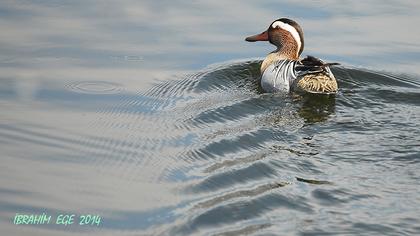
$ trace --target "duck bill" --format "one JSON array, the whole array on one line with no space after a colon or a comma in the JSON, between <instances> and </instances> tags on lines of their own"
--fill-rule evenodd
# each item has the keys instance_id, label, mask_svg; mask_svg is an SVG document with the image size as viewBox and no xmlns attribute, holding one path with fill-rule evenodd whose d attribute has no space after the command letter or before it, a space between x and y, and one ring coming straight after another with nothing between
<instances>
[{"instance_id":1,"label":"duck bill","mask_svg":"<svg viewBox=\"0 0 420 236\"><path fill-rule=\"evenodd\" d=\"M259 34L247 37L245 40L249 42L262 41L267 41L269 40L268 35L268 31L264 31L264 32Z\"/></svg>"}]
</instances>

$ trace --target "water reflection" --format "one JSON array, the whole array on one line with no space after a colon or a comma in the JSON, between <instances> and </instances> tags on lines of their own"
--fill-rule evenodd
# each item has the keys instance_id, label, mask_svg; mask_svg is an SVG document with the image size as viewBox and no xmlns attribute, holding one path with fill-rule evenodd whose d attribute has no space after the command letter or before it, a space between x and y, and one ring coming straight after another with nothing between
<instances>
[{"instance_id":1,"label":"water reflection","mask_svg":"<svg viewBox=\"0 0 420 236\"><path fill-rule=\"evenodd\" d=\"M303 118L307 124L312 124L318 122L326 121L330 115L334 114L335 110L335 106L336 96L334 95L317 96L308 94L303 96L301 101L302 105L298 111L299 116Z\"/></svg>"}]
</instances>

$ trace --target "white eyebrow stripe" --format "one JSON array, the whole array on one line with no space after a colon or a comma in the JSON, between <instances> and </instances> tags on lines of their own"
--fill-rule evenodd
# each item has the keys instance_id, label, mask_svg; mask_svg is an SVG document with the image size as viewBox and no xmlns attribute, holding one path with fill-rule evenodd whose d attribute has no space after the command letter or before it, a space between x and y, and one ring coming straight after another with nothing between
<instances>
[{"instance_id":1,"label":"white eyebrow stripe","mask_svg":"<svg viewBox=\"0 0 420 236\"><path fill-rule=\"evenodd\" d=\"M300 51L301 45L301 40L298 31L292 26L288 24L281 21L277 21L273 23L272 26L274 28L278 27L289 32L295 40L296 41L298 46L298 50L296 51Z\"/></svg>"}]
</instances>

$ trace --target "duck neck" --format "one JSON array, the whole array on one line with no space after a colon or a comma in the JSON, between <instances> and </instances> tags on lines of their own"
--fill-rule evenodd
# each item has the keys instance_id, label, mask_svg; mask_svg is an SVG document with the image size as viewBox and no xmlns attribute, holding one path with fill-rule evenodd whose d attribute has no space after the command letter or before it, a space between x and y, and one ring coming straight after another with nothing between
<instances>
[{"instance_id":1,"label":"duck neck","mask_svg":"<svg viewBox=\"0 0 420 236\"><path fill-rule=\"evenodd\" d=\"M277 61L284 60L298 60L299 58L296 48L297 47L281 47L267 55L262 64L260 69L261 71L261 75L265 70L265 69L273 63Z\"/></svg>"}]
</instances>

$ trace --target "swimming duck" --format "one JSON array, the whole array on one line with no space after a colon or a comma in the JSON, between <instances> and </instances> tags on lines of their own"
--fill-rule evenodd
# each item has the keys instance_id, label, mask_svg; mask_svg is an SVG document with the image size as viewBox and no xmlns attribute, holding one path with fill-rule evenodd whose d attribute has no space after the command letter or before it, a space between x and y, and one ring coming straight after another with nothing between
<instances>
[{"instance_id":1,"label":"swimming duck","mask_svg":"<svg viewBox=\"0 0 420 236\"><path fill-rule=\"evenodd\" d=\"M277 92L281 91L288 92L292 91L325 94L334 94L338 91L338 86L335 78L330 69L330 66L339 64L337 63L325 63L317 57L309 56L303 59L299 59L304 47L304 42L303 31L299 24L292 20L285 18L281 18L271 23L268 29L262 33L248 37L245 40L249 42L262 41L268 41L278 48L269 54L264 60L261 65L261 86L264 91L269 92Z\"/></svg>"}]
</instances>

